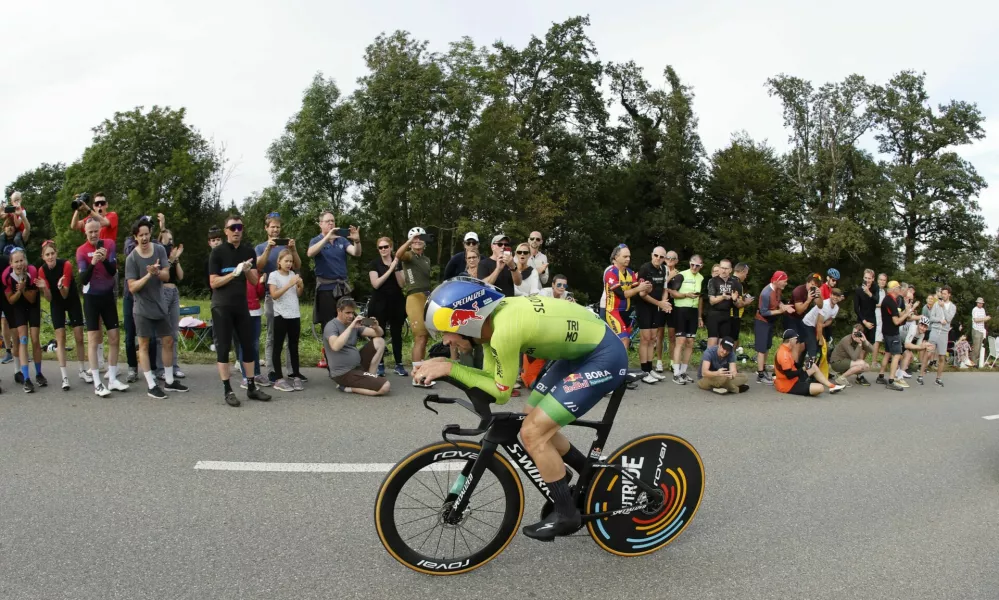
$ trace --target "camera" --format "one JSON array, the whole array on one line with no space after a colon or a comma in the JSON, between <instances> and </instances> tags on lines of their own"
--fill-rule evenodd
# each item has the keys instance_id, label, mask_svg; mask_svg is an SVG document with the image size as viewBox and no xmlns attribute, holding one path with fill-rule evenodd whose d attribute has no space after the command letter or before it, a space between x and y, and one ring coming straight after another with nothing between
<instances>
[{"instance_id":1,"label":"camera","mask_svg":"<svg viewBox=\"0 0 999 600\"><path fill-rule=\"evenodd\" d=\"M4 212L7 214L12 214L17 211L17 207L12 205L8 205L4 207Z\"/></svg>"},{"instance_id":2,"label":"camera","mask_svg":"<svg viewBox=\"0 0 999 600\"><path fill-rule=\"evenodd\" d=\"M83 204L89 204L91 198L89 193L85 192L72 200L71 205L74 211L78 210Z\"/></svg>"}]
</instances>

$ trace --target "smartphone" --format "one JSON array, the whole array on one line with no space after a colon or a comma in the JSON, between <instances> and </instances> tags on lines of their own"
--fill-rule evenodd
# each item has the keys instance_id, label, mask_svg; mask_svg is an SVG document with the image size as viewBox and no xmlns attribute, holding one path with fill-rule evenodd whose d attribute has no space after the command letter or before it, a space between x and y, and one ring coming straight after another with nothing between
<instances>
[{"instance_id":1,"label":"smartphone","mask_svg":"<svg viewBox=\"0 0 999 600\"><path fill-rule=\"evenodd\" d=\"M287 246L289 242L289 238L277 238L274 240L276 245L283 246Z\"/></svg>"},{"instance_id":2,"label":"smartphone","mask_svg":"<svg viewBox=\"0 0 999 600\"><path fill-rule=\"evenodd\" d=\"M335 230L335 235L342 237L347 237L350 233L350 229L346 227L340 227Z\"/></svg>"},{"instance_id":3,"label":"smartphone","mask_svg":"<svg viewBox=\"0 0 999 600\"><path fill-rule=\"evenodd\" d=\"M8 205L4 207L4 212L7 214L11 214L15 212L17 208L17 207L12 205Z\"/></svg>"},{"instance_id":4,"label":"smartphone","mask_svg":"<svg viewBox=\"0 0 999 600\"><path fill-rule=\"evenodd\" d=\"M104 247L104 241L103 239L99 239L96 244L95 248L98 249L103 249Z\"/></svg>"},{"instance_id":5,"label":"smartphone","mask_svg":"<svg viewBox=\"0 0 999 600\"><path fill-rule=\"evenodd\" d=\"M375 319L371 318L365 318L360 321L360 324L364 327L373 327L375 324Z\"/></svg>"}]
</instances>

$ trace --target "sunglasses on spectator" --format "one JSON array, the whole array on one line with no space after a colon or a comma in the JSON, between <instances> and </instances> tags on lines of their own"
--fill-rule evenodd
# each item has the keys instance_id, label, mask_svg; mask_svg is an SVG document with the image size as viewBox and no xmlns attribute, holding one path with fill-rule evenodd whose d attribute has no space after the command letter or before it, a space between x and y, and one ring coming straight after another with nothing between
<instances>
[{"instance_id":1,"label":"sunglasses on spectator","mask_svg":"<svg viewBox=\"0 0 999 600\"><path fill-rule=\"evenodd\" d=\"M667 255L666 260L674 261L678 261L678 257L674 256L668 256Z\"/></svg>"},{"instance_id":2,"label":"sunglasses on spectator","mask_svg":"<svg viewBox=\"0 0 999 600\"><path fill-rule=\"evenodd\" d=\"M538 237L529 237L529 241L542 241L542 238Z\"/></svg>"},{"instance_id":3,"label":"sunglasses on spectator","mask_svg":"<svg viewBox=\"0 0 999 600\"><path fill-rule=\"evenodd\" d=\"M385 249L389 249L390 247L390 245L379 245L378 248L380 250Z\"/></svg>"},{"instance_id":4,"label":"sunglasses on spectator","mask_svg":"<svg viewBox=\"0 0 999 600\"><path fill-rule=\"evenodd\" d=\"M280 217L280 213L278 212L270 212L272 213L268 213L266 217L269 218L278 218Z\"/></svg>"},{"instance_id":5,"label":"sunglasses on spectator","mask_svg":"<svg viewBox=\"0 0 999 600\"><path fill-rule=\"evenodd\" d=\"M466 245L478 245L479 243L478 241L474 240L465 240L464 243Z\"/></svg>"},{"instance_id":6,"label":"sunglasses on spectator","mask_svg":"<svg viewBox=\"0 0 999 600\"><path fill-rule=\"evenodd\" d=\"M95 201L94 203L94 207L107 205L107 201Z\"/></svg>"},{"instance_id":7,"label":"sunglasses on spectator","mask_svg":"<svg viewBox=\"0 0 999 600\"><path fill-rule=\"evenodd\" d=\"M560 289L564 289L567 287L565 283L557 283L556 282L555 287Z\"/></svg>"},{"instance_id":8,"label":"sunglasses on spectator","mask_svg":"<svg viewBox=\"0 0 999 600\"><path fill-rule=\"evenodd\" d=\"M656 258L667 258L663 255L655 254L654 252L653 257Z\"/></svg>"},{"instance_id":9,"label":"sunglasses on spectator","mask_svg":"<svg viewBox=\"0 0 999 600\"><path fill-rule=\"evenodd\" d=\"M699 268L703 267L703 264L697 263L690 263L690 267L693 268Z\"/></svg>"},{"instance_id":10,"label":"sunglasses on spectator","mask_svg":"<svg viewBox=\"0 0 999 600\"><path fill-rule=\"evenodd\" d=\"M520 250L516 251L517 256L518 255L527 255L531 252L527 251L519 251Z\"/></svg>"},{"instance_id":11,"label":"sunglasses on spectator","mask_svg":"<svg viewBox=\"0 0 999 600\"><path fill-rule=\"evenodd\" d=\"M240 223L235 223L228 226L227 225L227 229L234 232L238 232L243 230L243 225Z\"/></svg>"},{"instance_id":12,"label":"sunglasses on spectator","mask_svg":"<svg viewBox=\"0 0 999 600\"><path fill-rule=\"evenodd\" d=\"M510 246L511 245L507 242L501 242L494 244L500 247L504 247L509 248Z\"/></svg>"}]
</instances>

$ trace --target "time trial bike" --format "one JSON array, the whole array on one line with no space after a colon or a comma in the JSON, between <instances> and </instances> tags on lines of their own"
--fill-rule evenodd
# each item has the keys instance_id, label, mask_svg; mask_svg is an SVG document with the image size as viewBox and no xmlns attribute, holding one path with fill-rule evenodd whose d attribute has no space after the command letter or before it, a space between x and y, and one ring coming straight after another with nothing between
<instances>
[{"instance_id":1,"label":"time trial bike","mask_svg":"<svg viewBox=\"0 0 999 600\"><path fill-rule=\"evenodd\" d=\"M375 505L375 523L378 537L391 556L410 569L431 575L454 575L469 572L496 558L510 543L518 531L524 508L524 490L514 464L547 500L542 519L553 507L548 487L518 437L525 413L490 411L491 397L479 390L467 388L449 378L442 379L464 391L468 399L426 395L423 406L438 415L432 404L457 404L479 415L480 423L471 430L452 423L442 429L443 442L432 443L409 454L391 469L380 486ZM703 460L687 440L671 434L649 434L633 439L605 457L601 453L626 389L627 381L613 392L601 421L577 420L569 425L595 429L596 435L588 453L588 463L573 487L573 498L592 539L603 549L618 556L642 556L663 548L687 528L696 514L704 488ZM481 437L481 441L451 441L451 437Z\"/></svg>"}]
</instances>

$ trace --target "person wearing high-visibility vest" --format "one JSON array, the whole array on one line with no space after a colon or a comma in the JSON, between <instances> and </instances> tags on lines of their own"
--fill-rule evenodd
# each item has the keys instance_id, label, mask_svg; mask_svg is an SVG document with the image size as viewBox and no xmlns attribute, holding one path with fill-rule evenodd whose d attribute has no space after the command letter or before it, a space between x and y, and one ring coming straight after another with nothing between
<instances>
[{"instance_id":1,"label":"person wearing high-visibility vest","mask_svg":"<svg viewBox=\"0 0 999 600\"><path fill-rule=\"evenodd\" d=\"M674 300L673 304L676 314L676 340L673 358L673 382L680 385L695 382L686 373L693 347L697 329L703 326L703 298L701 294L704 278L700 273L704 263L700 256L694 255L690 258L689 269L681 272L670 279L668 286L670 295Z\"/></svg>"}]
</instances>

